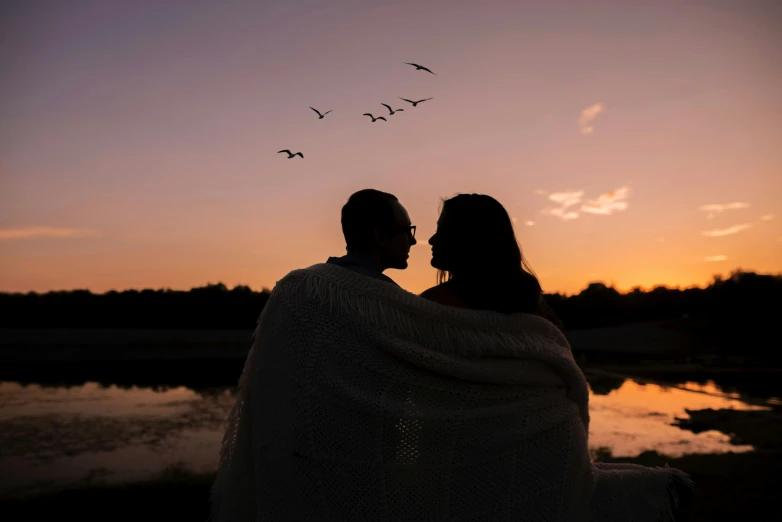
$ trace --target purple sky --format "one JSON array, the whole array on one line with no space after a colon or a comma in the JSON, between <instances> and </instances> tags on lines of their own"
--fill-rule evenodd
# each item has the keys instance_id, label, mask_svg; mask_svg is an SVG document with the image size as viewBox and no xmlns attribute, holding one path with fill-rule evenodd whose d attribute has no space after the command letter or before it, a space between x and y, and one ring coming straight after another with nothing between
<instances>
[{"instance_id":1,"label":"purple sky","mask_svg":"<svg viewBox=\"0 0 782 522\"><path fill-rule=\"evenodd\" d=\"M0 290L187 288L213 282L270 286L287 272L344 252L338 210L353 190L371 187L395 193L408 209L419 234L407 271L388 274L409 290L419 292L435 282L427 240L434 230L439 199L460 192L486 192L500 200L515 219L520 243L547 291L577 292L593 279L614 282L618 287L704 284L714 275L740 267L765 272L782 272L782 4L776 1L648 2L397 2L83 1L3 2L0 20ZM384 114L383 102L406 110L373 124L362 113ZM414 109L396 97L417 99L434 96ZM277 150L303 151L305 158L285 159ZM401 63L409 61L430 66L435 76ZM334 112L319 121L309 106Z\"/></svg>"}]
</instances>

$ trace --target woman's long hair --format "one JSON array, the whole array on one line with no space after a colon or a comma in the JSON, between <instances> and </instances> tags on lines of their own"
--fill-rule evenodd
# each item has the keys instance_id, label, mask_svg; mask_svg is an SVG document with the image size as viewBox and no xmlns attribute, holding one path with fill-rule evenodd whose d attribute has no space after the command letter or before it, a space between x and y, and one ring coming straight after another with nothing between
<instances>
[{"instance_id":1,"label":"woman's long hair","mask_svg":"<svg viewBox=\"0 0 782 522\"><path fill-rule=\"evenodd\" d=\"M442 202L441 212L447 213L446 229L442 231L447 234L448 271L438 270L438 284L453 278L471 307L481 309L489 309L504 313L524 312L540 315L561 326L558 320L545 303L541 286L534 272L524 258L516 237L511 219L504 207L495 199L487 195L477 194L459 194Z\"/></svg>"}]
</instances>

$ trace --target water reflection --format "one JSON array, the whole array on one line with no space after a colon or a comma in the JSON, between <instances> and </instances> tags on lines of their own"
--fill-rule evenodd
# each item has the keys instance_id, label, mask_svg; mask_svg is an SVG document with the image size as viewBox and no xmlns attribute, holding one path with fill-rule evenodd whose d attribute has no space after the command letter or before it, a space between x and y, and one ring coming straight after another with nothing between
<instances>
[{"instance_id":1,"label":"water reflection","mask_svg":"<svg viewBox=\"0 0 782 522\"><path fill-rule=\"evenodd\" d=\"M24 386L16 383L0 382L0 421L16 417L58 414L63 415L78 415L108 417L123 417L139 415L170 415L195 406L203 396L184 386L157 390L152 388L135 386L122 388L115 385L105 386L90 382L80 386L66 387L59 386L45 387L35 384Z\"/></svg>"},{"instance_id":2,"label":"water reflection","mask_svg":"<svg viewBox=\"0 0 782 522\"><path fill-rule=\"evenodd\" d=\"M225 426L227 414L234 401L232 392L227 387L202 394L181 386L158 392L149 388L103 386L93 383L70 387L43 387L2 381L0 389L0 491L7 491L22 487L34 487L99 479L107 482L143 479L173 466L182 466L197 472L215 470L217 462L217 451Z\"/></svg>"},{"instance_id":3,"label":"water reflection","mask_svg":"<svg viewBox=\"0 0 782 522\"><path fill-rule=\"evenodd\" d=\"M687 409L693 410L710 408L715 409L759 410L768 408L748 404L730 396L726 396L713 382L703 384L685 383L686 389L662 386L657 384L642 384L626 379L616 389L600 395L592 393L590 397L591 424L590 429L590 447L595 448L608 448L613 456L635 456L644 451L651 450L674 457L692 453L716 453L750 451L752 447L748 445L731 445L729 435L715 431L707 431L696 434L672 425L676 418L688 418Z\"/></svg>"},{"instance_id":4,"label":"water reflection","mask_svg":"<svg viewBox=\"0 0 782 522\"><path fill-rule=\"evenodd\" d=\"M44 387L34 384L24 385L13 382L0 382L0 493L30 488L44 488L56 484L91 481L122 481L148 478L170 467L183 467L198 472L212 471L216 468L219 447L229 411L234 401L233 388L221 387L196 390L182 386L156 390L148 387L102 385L92 382L77 386ZM671 425L676 417L687 417L686 409L760 409L741 401L737 395L726 395L713 383L685 383L680 389L598 376L592 377L590 445L592 449L609 448L614 456L633 456L650 449L676 457L685 453L708 453L751 450L750 446L730 445L728 435L713 431L696 434Z\"/></svg>"}]
</instances>

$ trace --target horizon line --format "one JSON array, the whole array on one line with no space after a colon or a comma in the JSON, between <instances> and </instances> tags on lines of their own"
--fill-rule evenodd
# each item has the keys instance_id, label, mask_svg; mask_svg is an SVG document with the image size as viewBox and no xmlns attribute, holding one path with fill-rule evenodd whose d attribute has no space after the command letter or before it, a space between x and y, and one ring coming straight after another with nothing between
<instances>
[{"instance_id":1,"label":"horizon line","mask_svg":"<svg viewBox=\"0 0 782 522\"><path fill-rule=\"evenodd\" d=\"M27 295L31 294L44 295L51 293L86 292L96 295L104 295L109 293L138 292L146 291L161 292L188 292L199 289L223 285L229 292L240 287L245 287L256 293L270 292L274 287L262 286L257 290L250 285L239 283L231 286L219 281L215 283L207 282L200 286L195 286L188 288L179 288L165 287L153 288L149 287L143 288L126 288L121 290L113 289L97 292L86 288L52 289L44 291L29 290L25 291L11 291L0 289L0 295ZM613 281L597 280L592 280L586 283L580 291L571 293L558 291L552 292L543 291L543 295L562 295L566 296L577 295L593 284L601 284L620 293L630 293L637 289L647 292L661 287L672 290L704 289L712 285L717 278L726 279L737 273L744 274L753 274L763 276L782 277L782 272L775 273L773 272L765 273L752 270L737 268L727 272L727 277L722 273L713 274L710 281L702 285L695 283L687 286L681 285L671 285L664 283L657 283L647 286L637 285L631 286L624 290L618 290Z\"/></svg>"}]
</instances>

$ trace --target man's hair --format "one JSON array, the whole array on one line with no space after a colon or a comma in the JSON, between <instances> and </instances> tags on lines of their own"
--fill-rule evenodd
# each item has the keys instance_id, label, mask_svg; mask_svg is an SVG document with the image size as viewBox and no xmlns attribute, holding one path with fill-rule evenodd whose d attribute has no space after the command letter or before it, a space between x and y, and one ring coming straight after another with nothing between
<instances>
[{"instance_id":1,"label":"man's hair","mask_svg":"<svg viewBox=\"0 0 782 522\"><path fill-rule=\"evenodd\" d=\"M341 211L341 222L343 234L345 238L347 251L362 251L372 244L374 240L374 230L393 226L395 222L393 203L399 200L394 195L373 189L363 189L351 195Z\"/></svg>"}]
</instances>

